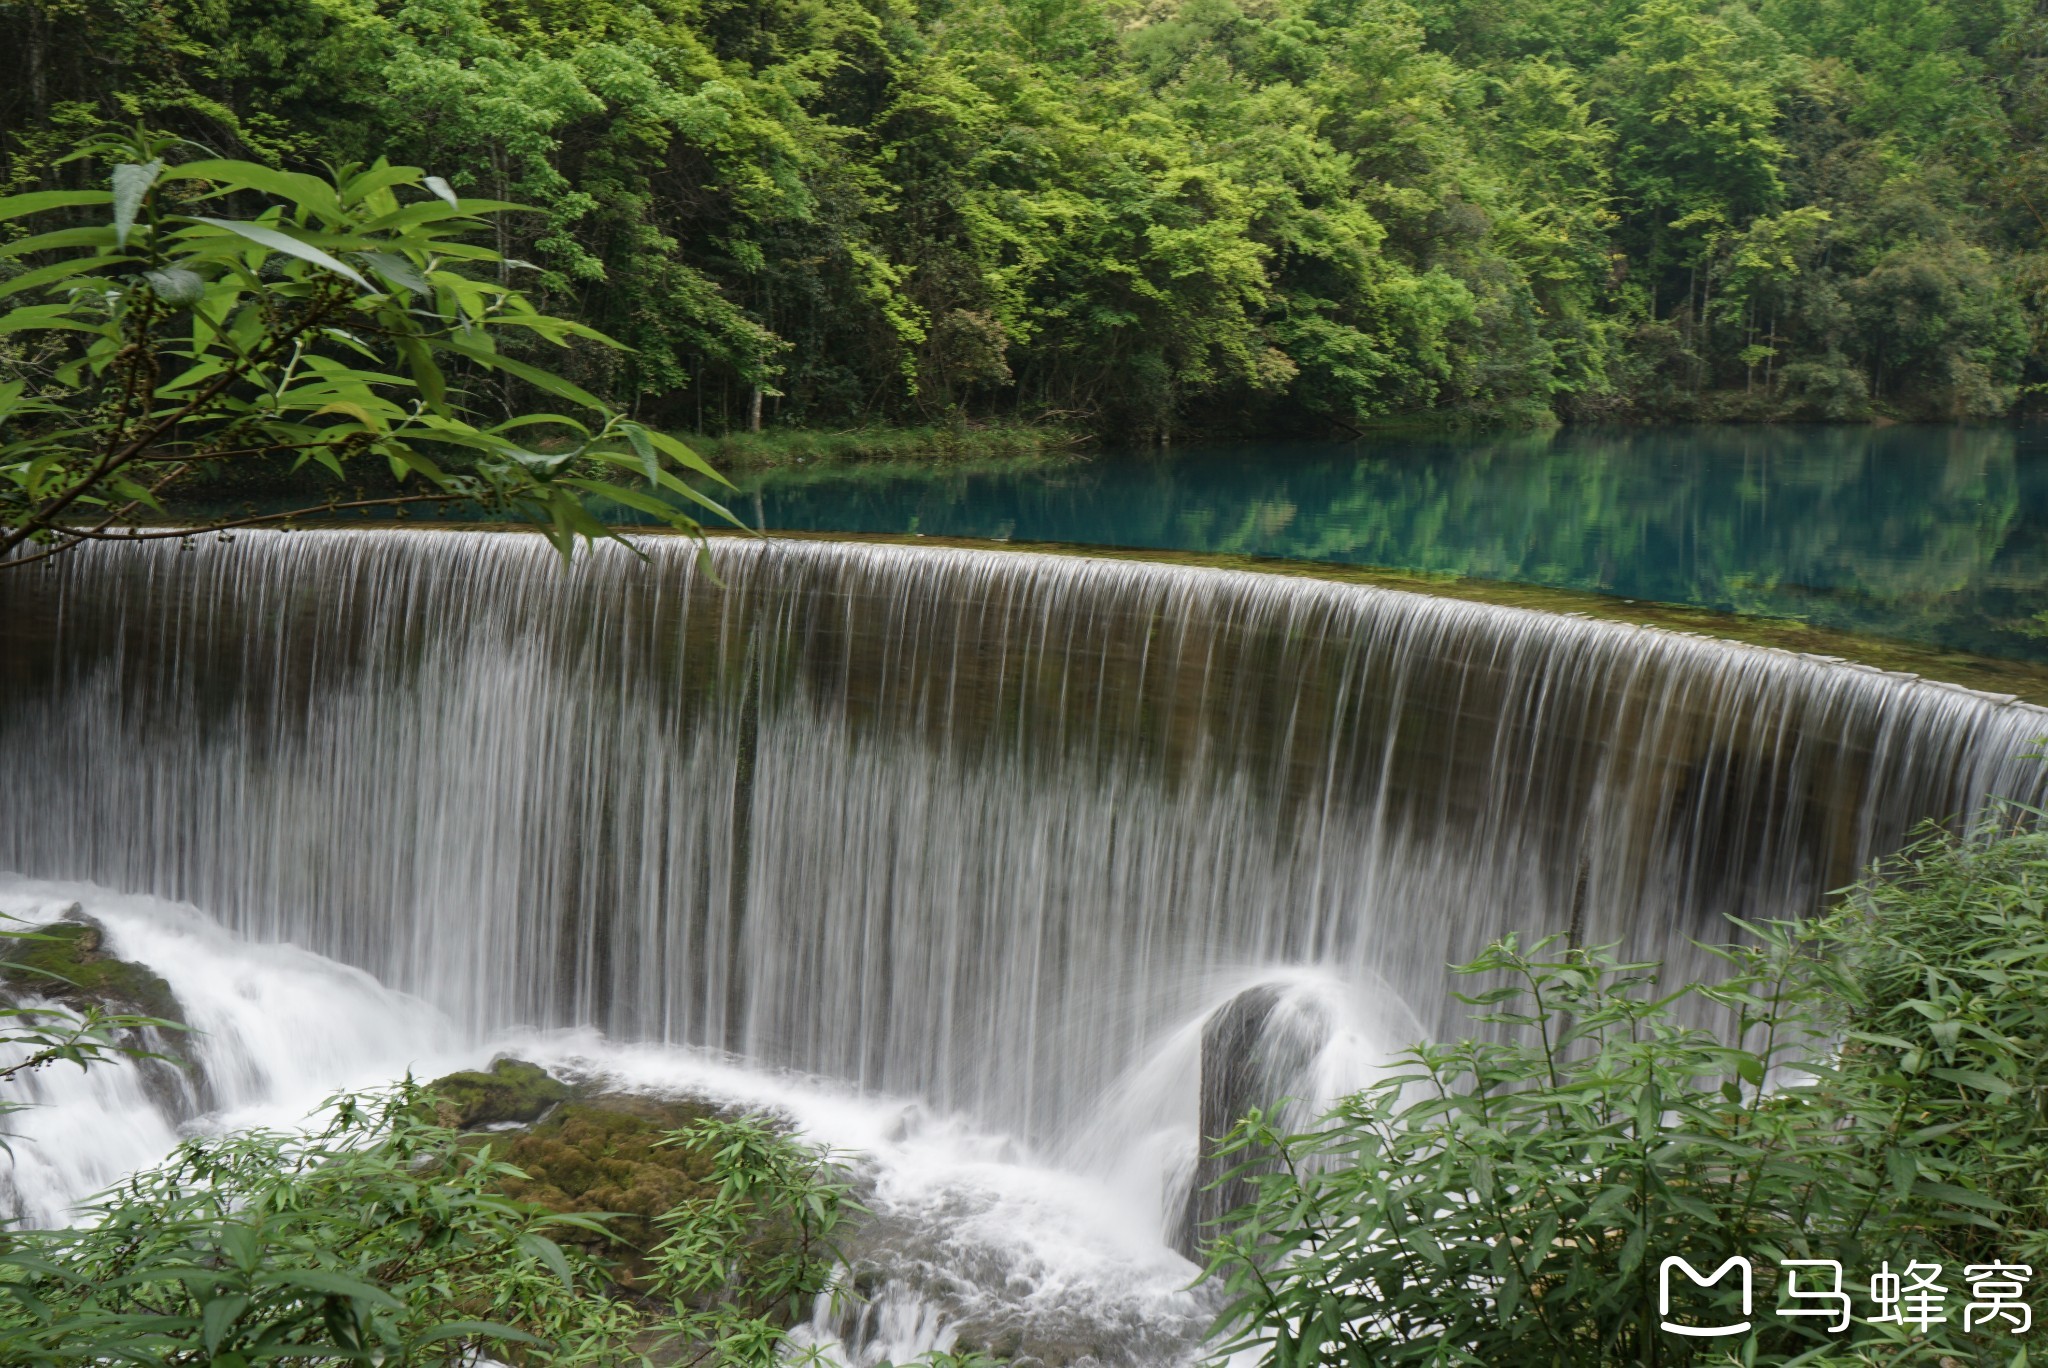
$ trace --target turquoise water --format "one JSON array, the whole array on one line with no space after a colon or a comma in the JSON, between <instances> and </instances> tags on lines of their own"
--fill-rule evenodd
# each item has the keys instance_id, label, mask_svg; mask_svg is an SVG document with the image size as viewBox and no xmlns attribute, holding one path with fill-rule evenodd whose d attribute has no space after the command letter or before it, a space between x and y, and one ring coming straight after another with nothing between
<instances>
[{"instance_id":1,"label":"turquoise water","mask_svg":"<svg viewBox=\"0 0 2048 1368\"><path fill-rule=\"evenodd\" d=\"M1098 455L1066 468L997 470L791 467L750 477L734 511L771 529L942 535L1254 555L1457 574L1782 618L2009 658L2048 661L2048 429L1900 427L1574 429L1490 437L1367 440L1347 444L1241 443Z\"/></svg>"}]
</instances>

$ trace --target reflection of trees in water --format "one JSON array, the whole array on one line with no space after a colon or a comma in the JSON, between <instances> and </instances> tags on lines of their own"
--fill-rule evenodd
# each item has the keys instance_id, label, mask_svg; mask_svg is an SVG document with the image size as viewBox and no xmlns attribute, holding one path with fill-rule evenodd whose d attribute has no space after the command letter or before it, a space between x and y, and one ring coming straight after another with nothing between
<instances>
[{"instance_id":1,"label":"reflection of trees in water","mask_svg":"<svg viewBox=\"0 0 2048 1368\"><path fill-rule=\"evenodd\" d=\"M1741 430L1700 433L1651 430L1565 433L1407 447L1278 474L1263 500L1287 500L1304 508L1284 537L1243 536L1214 542L1215 549L1378 564L1807 618L1817 622L2009 653L2038 654L2041 646L2019 633L2040 605L2033 597L2048 578L2048 549L2031 523L2014 433L1986 430Z\"/></svg>"},{"instance_id":2,"label":"reflection of trees in water","mask_svg":"<svg viewBox=\"0 0 2048 1368\"><path fill-rule=\"evenodd\" d=\"M871 483L857 490L790 492L784 526L902 531L913 516L926 532L988 535L986 524L1010 523L1020 538L1240 553L1377 565L1571 588L1774 615L2006 655L2048 658L2035 615L2048 577L2048 461L2029 461L2014 428L1760 428L1575 430L1481 438L1280 447L1242 444L1147 456L1108 457L1068 472Z\"/></svg>"}]
</instances>

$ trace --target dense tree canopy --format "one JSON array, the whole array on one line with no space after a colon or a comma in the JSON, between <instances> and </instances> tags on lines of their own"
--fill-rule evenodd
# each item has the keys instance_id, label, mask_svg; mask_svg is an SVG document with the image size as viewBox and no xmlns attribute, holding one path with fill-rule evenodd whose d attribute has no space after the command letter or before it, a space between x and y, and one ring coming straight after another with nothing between
<instances>
[{"instance_id":1,"label":"dense tree canopy","mask_svg":"<svg viewBox=\"0 0 2048 1368\"><path fill-rule=\"evenodd\" d=\"M0 0L0 191L84 185L90 169L57 160L84 133L143 120L191 139L194 156L257 157L301 169L386 157L441 173L463 193L527 204L499 233L540 306L620 337L632 351L585 350L571 374L648 422L713 432L745 423L758 394L771 424L1049 415L1110 431L1341 429L1423 411L1479 422L1613 416L1800 418L1988 416L2013 411L2048 375L2037 340L2048 308L2048 17L2014 0L678 0Z\"/></svg>"}]
</instances>

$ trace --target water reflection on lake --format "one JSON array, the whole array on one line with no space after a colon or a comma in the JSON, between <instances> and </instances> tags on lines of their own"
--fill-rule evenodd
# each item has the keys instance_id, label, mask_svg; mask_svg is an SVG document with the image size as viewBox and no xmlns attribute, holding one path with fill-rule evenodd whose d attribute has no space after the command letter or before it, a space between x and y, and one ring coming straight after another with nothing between
<instances>
[{"instance_id":1,"label":"water reflection on lake","mask_svg":"<svg viewBox=\"0 0 2048 1368\"><path fill-rule=\"evenodd\" d=\"M735 510L773 529L927 534L1246 554L1442 572L1774 616L2011 658L2048 660L2048 430L2011 427L1563 428L1553 433L1370 440L1347 444L1236 443L1100 456L1058 469L785 468L749 478Z\"/></svg>"}]
</instances>

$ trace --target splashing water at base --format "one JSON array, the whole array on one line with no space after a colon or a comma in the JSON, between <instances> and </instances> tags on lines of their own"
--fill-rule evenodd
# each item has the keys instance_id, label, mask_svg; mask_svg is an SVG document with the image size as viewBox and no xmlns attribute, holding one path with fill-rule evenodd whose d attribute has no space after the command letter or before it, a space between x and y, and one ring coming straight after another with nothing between
<instances>
[{"instance_id":1,"label":"splashing water at base","mask_svg":"<svg viewBox=\"0 0 2048 1368\"><path fill-rule=\"evenodd\" d=\"M13 1155L0 1157L0 1204L27 1225L63 1225L81 1200L165 1156L185 1134L296 1125L336 1091L377 1088L409 1073L427 1079L508 1053L603 1088L769 1111L848 1157L870 1212L848 1241L847 1295L823 1299L797 1341L855 1368L968 1347L1074 1365L1165 1365L1193 1361L1216 1308L1215 1297L1193 1285L1199 1271L1164 1239L1184 1201L1197 1147L1202 1020L1176 1027L1103 1103L1101 1124L1054 1156L901 1098L866 1095L826 1079L754 1068L710 1052L650 1044L620 1045L587 1028L472 1036L427 1002L386 988L367 974L289 945L249 943L189 905L82 884L0 876L0 910L20 929L83 913L102 925L108 954L148 967L168 983L191 1027L189 1054L217 1106L182 1118L136 1062L117 1059L84 1071L67 1066L34 1074L13 1123ZM1359 1085L1395 1037L1374 1034L1389 1018L1359 1014L1367 1001L1327 974L1265 975L1318 1022L1342 1021L1323 1035L1305 1084L1328 1096ZM1210 995L1224 1005L1255 984L1251 975L1219 978ZM1150 1140L1137 1146L1115 1142L1141 1129Z\"/></svg>"},{"instance_id":2,"label":"splashing water at base","mask_svg":"<svg viewBox=\"0 0 2048 1368\"><path fill-rule=\"evenodd\" d=\"M234 938L196 908L145 896L124 895L88 884L39 881L0 876L0 911L14 930L46 925L76 908L102 925L108 955L147 966L167 982L191 1031L168 1042L191 1057L193 1079L214 1104L203 1124L222 1127L297 1120L335 1089L373 1087L456 1057L462 1041L444 1015L420 1000L383 988L372 976L288 944L253 944ZM73 1204L136 1169L164 1158L177 1141L192 1090L173 1100L134 1061L110 1061L86 1070L56 1064L28 1076L18 1097L30 1108L10 1117L14 1153L0 1158L0 1200L32 1224L63 1224Z\"/></svg>"}]
</instances>

